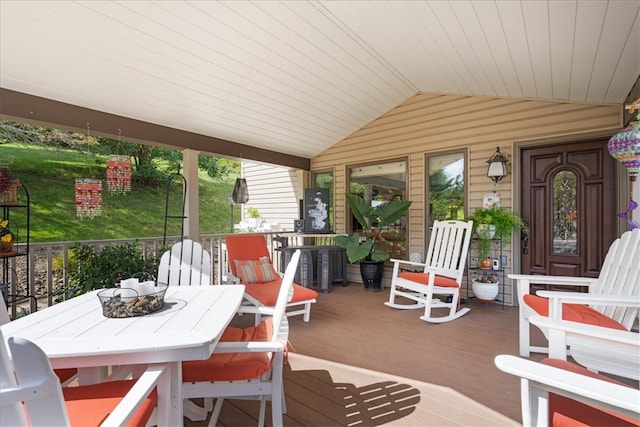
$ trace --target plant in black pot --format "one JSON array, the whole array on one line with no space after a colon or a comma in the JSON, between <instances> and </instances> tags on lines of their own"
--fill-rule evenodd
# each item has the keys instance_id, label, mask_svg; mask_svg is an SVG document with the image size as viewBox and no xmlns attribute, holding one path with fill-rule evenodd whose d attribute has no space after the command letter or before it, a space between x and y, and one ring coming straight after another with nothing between
<instances>
[{"instance_id":1,"label":"plant in black pot","mask_svg":"<svg viewBox=\"0 0 640 427\"><path fill-rule=\"evenodd\" d=\"M382 291L382 276L384 269L384 262L391 257L385 245L385 240L381 233L383 228L392 224L401 219L407 212L412 202L407 200L396 199L373 206L358 195L346 193L346 199L355 218L364 232L362 236L358 233L347 236L336 236L336 245L345 249L349 262L354 263L359 262L362 277L365 289L372 291ZM377 224L374 228L372 224Z\"/></svg>"}]
</instances>

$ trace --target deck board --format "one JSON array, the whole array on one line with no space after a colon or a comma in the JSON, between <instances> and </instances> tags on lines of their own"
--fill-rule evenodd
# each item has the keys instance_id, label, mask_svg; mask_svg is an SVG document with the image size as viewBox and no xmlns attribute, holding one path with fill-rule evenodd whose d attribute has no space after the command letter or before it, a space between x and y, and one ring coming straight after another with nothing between
<instances>
[{"instance_id":1,"label":"deck board","mask_svg":"<svg viewBox=\"0 0 640 427\"><path fill-rule=\"evenodd\" d=\"M334 285L332 292L320 295L313 307L310 322L305 324L299 315L290 319L290 340L292 348L284 374L287 412L284 417L284 426L511 426L520 425L519 380L496 369L492 361L497 354L517 354L518 308L470 301L471 312L459 319L443 324L430 324L418 319L421 310L397 310L384 306L389 291L369 293L357 283L344 287ZM218 426L257 425L258 403L254 401L225 401ZM235 326L246 326L253 320L246 315L233 320ZM201 426L207 423L184 420L187 426ZM270 425L270 405L267 405L266 425Z\"/></svg>"}]
</instances>

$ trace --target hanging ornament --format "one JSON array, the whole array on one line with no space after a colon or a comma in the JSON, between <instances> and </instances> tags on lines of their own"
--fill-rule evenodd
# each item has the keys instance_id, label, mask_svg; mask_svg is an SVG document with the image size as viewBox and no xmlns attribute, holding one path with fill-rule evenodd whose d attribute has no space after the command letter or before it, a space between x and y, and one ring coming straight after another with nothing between
<instances>
[{"instance_id":1,"label":"hanging ornament","mask_svg":"<svg viewBox=\"0 0 640 427\"><path fill-rule=\"evenodd\" d=\"M75 192L76 214L78 218L85 219L92 219L97 216L101 216L102 206L102 181L100 180L87 178L78 178L75 182Z\"/></svg>"},{"instance_id":2,"label":"hanging ornament","mask_svg":"<svg viewBox=\"0 0 640 427\"><path fill-rule=\"evenodd\" d=\"M619 217L626 219L629 225L629 231L638 227L638 223L632 220L632 212L638 205L633 199L633 186L640 171L640 121L635 121L615 135L611 137L608 143L608 149L611 156L622 163L625 167L629 176L630 184L630 199L629 209L618 214ZM639 100L626 107L632 113L638 108ZM640 113L636 119L640 120Z\"/></svg>"},{"instance_id":3,"label":"hanging ornament","mask_svg":"<svg viewBox=\"0 0 640 427\"><path fill-rule=\"evenodd\" d=\"M86 178L79 178L75 180L75 194L76 216L81 219L91 219L97 216L100 216L102 211L102 181L98 179ZM90 123L87 123L87 143L90 144L89 136Z\"/></svg>"},{"instance_id":4,"label":"hanging ornament","mask_svg":"<svg viewBox=\"0 0 640 427\"><path fill-rule=\"evenodd\" d=\"M109 157L106 163L107 173L107 188L110 194L114 195L119 194L124 194L131 191L132 171L132 165L130 156L116 154ZM121 144L121 130L118 129L119 138L116 148L116 152L118 152Z\"/></svg>"},{"instance_id":5,"label":"hanging ornament","mask_svg":"<svg viewBox=\"0 0 640 427\"><path fill-rule=\"evenodd\" d=\"M117 155L113 155L108 158L106 165L107 167L107 188L110 194L124 194L131 191L131 186L132 176L131 172L132 166L131 161L129 156Z\"/></svg>"}]
</instances>

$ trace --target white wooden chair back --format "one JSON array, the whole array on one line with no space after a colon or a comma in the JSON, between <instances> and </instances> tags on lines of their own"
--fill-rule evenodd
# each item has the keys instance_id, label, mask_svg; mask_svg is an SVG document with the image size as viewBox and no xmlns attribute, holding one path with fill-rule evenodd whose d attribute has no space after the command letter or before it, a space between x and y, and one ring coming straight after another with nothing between
<instances>
[{"instance_id":1,"label":"white wooden chair back","mask_svg":"<svg viewBox=\"0 0 640 427\"><path fill-rule=\"evenodd\" d=\"M465 268L471 235L472 222L458 221L439 221L435 220L433 225L427 254L425 260L425 267L424 272L427 273L429 268L435 268L435 274L441 276L452 278L460 285L465 273Z\"/></svg>"},{"instance_id":2,"label":"white wooden chair back","mask_svg":"<svg viewBox=\"0 0 640 427\"><path fill-rule=\"evenodd\" d=\"M10 318L9 316L7 307L1 297L0 299L0 326L10 322Z\"/></svg>"},{"instance_id":3,"label":"white wooden chair back","mask_svg":"<svg viewBox=\"0 0 640 427\"><path fill-rule=\"evenodd\" d=\"M7 426L22 426L27 425L27 423L20 396L4 398L0 398L0 425ZM17 390L17 384L15 376L15 370L12 360L9 355L7 346L0 330L0 390Z\"/></svg>"},{"instance_id":4,"label":"white wooden chair back","mask_svg":"<svg viewBox=\"0 0 640 427\"><path fill-rule=\"evenodd\" d=\"M188 239L174 244L171 249L167 251L162 255L158 269L157 282L167 284L170 286L190 286L211 285L211 258L209 252L204 250L201 243Z\"/></svg>"},{"instance_id":5,"label":"white wooden chair back","mask_svg":"<svg viewBox=\"0 0 640 427\"><path fill-rule=\"evenodd\" d=\"M590 287L589 293L608 295L628 295L640 298L640 229L624 232L610 247L600 272L597 282ZM638 307L594 304L592 308L617 321L630 330L635 320L638 316Z\"/></svg>"},{"instance_id":6,"label":"white wooden chair back","mask_svg":"<svg viewBox=\"0 0 640 427\"><path fill-rule=\"evenodd\" d=\"M34 426L53 425L70 425L60 384L58 378L54 373L46 356L39 347L29 341L18 338L10 338L11 355L10 356L3 336L0 330L0 342L2 357L2 366L0 370L2 377L1 381L0 404L2 408L1 415L1 425L30 425ZM22 405L23 400L29 419L29 424L25 419L25 412ZM15 380L19 378L19 385Z\"/></svg>"},{"instance_id":7,"label":"white wooden chair back","mask_svg":"<svg viewBox=\"0 0 640 427\"><path fill-rule=\"evenodd\" d=\"M273 313L272 321L274 333L271 341L275 341L280 337L281 329L285 319L287 305L293 295L293 284L297 268L301 255L300 250L296 250L293 255L285 271L280 287Z\"/></svg>"}]
</instances>

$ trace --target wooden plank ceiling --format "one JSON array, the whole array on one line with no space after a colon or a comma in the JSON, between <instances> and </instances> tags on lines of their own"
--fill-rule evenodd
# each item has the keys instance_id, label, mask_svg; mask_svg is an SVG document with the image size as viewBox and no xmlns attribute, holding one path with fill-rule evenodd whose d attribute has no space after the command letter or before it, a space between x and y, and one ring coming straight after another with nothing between
<instances>
[{"instance_id":1,"label":"wooden plank ceiling","mask_svg":"<svg viewBox=\"0 0 640 427\"><path fill-rule=\"evenodd\" d=\"M425 92L621 104L640 74L640 0L542 1L538 0L362 1L22 1L0 0L0 88L308 159L313 157L418 92ZM126 140L127 128L120 130Z\"/></svg>"}]
</instances>

